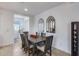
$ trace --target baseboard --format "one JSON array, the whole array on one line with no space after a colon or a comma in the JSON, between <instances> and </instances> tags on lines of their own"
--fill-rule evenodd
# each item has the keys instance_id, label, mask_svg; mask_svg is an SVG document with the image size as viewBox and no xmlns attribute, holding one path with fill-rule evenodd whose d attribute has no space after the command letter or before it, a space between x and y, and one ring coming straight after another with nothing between
<instances>
[{"instance_id":1,"label":"baseboard","mask_svg":"<svg viewBox=\"0 0 79 59\"><path fill-rule=\"evenodd\" d=\"M52 51L54 55L55 54L57 56L70 56L72 55L68 53L59 49L55 48L54 47Z\"/></svg>"},{"instance_id":2,"label":"baseboard","mask_svg":"<svg viewBox=\"0 0 79 59\"><path fill-rule=\"evenodd\" d=\"M9 46L13 46L13 43L9 44L1 46L0 47L1 48L8 47Z\"/></svg>"}]
</instances>

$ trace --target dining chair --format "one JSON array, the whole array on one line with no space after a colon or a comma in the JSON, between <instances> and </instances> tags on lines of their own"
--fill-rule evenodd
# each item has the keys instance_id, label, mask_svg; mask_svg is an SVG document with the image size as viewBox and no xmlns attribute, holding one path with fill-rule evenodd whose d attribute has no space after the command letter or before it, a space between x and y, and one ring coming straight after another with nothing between
<instances>
[{"instance_id":1,"label":"dining chair","mask_svg":"<svg viewBox=\"0 0 79 59\"><path fill-rule=\"evenodd\" d=\"M28 36L28 32L24 32L24 36L26 44L25 47L25 52L28 52L28 55L32 54L33 50L33 46L29 40Z\"/></svg>"},{"instance_id":2,"label":"dining chair","mask_svg":"<svg viewBox=\"0 0 79 59\"><path fill-rule=\"evenodd\" d=\"M36 33L36 37L39 37L39 33L37 31Z\"/></svg>"},{"instance_id":3,"label":"dining chair","mask_svg":"<svg viewBox=\"0 0 79 59\"><path fill-rule=\"evenodd\" d=\"M41 55L42 56L48 54L51 56L52 54L52 49L51 51L52 48L53 36L48 36L47 38L46 36L45 45L41 46L37 46L38 52L37 51L39 57ZM40 51L40 52L39 53L39 51Z\"/></svg>"},{"instance_id":4,"label":"dining chair","mask_svg":"<svg viewBox=\"0 0 79 59\"><path fill-rule=\"evenodd\" d=\"M22 43L22 47L24 50L25 44L25 39L23 35L25 34L20 34L21 39Z\"/></svg>"},{"instance_id":5,"label":"dining chair","mask_svg":"<svg viewBox=\"0 0 79 59\"><path fill-rule=\"evenodd\" d=\"M28 43L26 39L24 34L20 34L22 42L22 47L26 53L27 51L28 47L27 49L27 43Z\"/></svg>"},{"instance_id":6,"label":"dining chair","mask_svg":"<svg viewBox=\"0 0 79 59\"><path fill-rule=\"evenodd\" d=\"M41 33L41 37L44 37L46 34L45 33Z\"/></svg>"}]
</instances>

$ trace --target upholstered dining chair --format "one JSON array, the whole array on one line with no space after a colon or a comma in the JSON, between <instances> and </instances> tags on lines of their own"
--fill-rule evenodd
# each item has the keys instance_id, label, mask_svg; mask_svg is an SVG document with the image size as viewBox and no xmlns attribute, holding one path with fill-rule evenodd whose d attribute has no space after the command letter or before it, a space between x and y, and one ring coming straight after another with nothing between
<instances>
[{"instance_id":1,"label":"upholstered dining chair","mask_svg":"<svg viewBox=\"0 0 79 59\"><path fill-rule=\"evenodd\" d=\"M33 50L33 45L31 43L30 41L29 43L28 32L24 32L24 36L26 44L25 47L25 51L28 52L29 55L32 54Z\"/></svg>"},{"instance_id":2,"label":"upholstered dining chair","mask_svg":"<svg viewBox=\"0 0 79 59\"><path fill-rule=\"evenodd\" d=\"M41 46L37 46L38 52L38 56L42 55L41 56L48 54L51 56L52 54L52 48L53 36L48 36L47 38L46 36L45 45ZM39 53L39 51L40 51L40 52Z\"/></svg>"},{"instance_id":3,"label":"upholstered dining chair","mask_svg":"<svg viewBox=\"0 0 79 59\"><path fill-rule=\"evenodd\" d=\"M47 33L41 33L41 35L43 38L46 34Z\"/></svg>"},{"instance_id":4,"label":"upholstered dining chair","mask_svg":"<svg viewBox=\"0 0 79 59\"><path fill-rule=\"evenodd\" d=\"M39 33L37 31L36 33L36 37L39 37Z\"/></svg>"},{"instance_id":5,"label":"upholstered dining chair","mask_svg":"<svg viewBox=\"0 0 79 59\"><path fill-rule=\"evenodd\" d=\"M25 41L24 34L20 34L22 43L22 47L24 50L25 45Z\"/></svg>"}]
</instances>

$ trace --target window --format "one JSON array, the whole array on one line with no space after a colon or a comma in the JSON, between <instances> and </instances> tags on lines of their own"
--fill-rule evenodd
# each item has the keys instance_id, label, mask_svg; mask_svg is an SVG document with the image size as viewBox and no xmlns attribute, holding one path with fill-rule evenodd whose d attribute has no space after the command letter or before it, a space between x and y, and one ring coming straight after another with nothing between
<instances>
[{"instance_id":1,"label":"window","mask_svg":"<svg viewBox=\"0 0 79 59\"><path fill-rule=\"evenodd\" d=\"M30 17L26 16L14 15L14 27L15 31L19 32L20 31L29 31L29 18Z\"/></svg>"}]
</instances>

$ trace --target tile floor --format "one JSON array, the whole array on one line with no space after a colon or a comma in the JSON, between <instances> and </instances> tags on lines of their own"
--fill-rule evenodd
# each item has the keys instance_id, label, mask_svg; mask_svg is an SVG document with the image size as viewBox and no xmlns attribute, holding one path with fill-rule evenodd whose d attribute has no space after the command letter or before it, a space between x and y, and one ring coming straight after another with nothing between
<instances>
[{"instance_id":1,"label":"tile floor","mask_svg":"<svg viewBox=\"0 0 79 59\"><path fill-rule=\"evenodd\" d=\"M15 42L15 44L4 47L0 48L0 56L27 56L29 55L25 53L21 47L21 40L17 40L19 41ZM54 56L61 56L59 53L58 55L56 51L53 51L52 54ZM62 56L63 56L63 55L62 54Z\"/></svg>"},{"instance_id":2,"label":"tile floor","mask_svg":"<svg viewBox=\"0 0 79 59\"><path fill-rule=\"evenodd\" d=\"M21 42L19 41L15 43L15 44L4 47L0 48L0 56L25 56L26 55L21 47Z\"/></svg>"}]
</instances>

